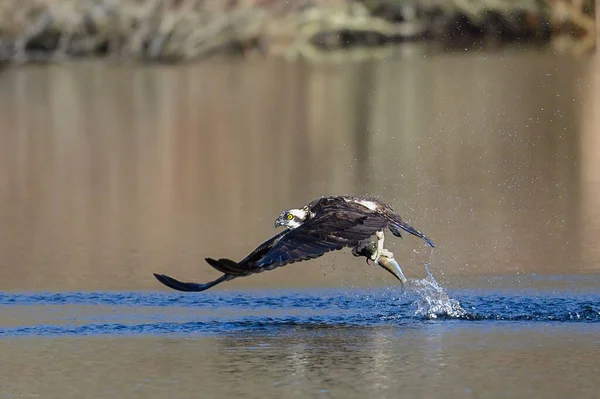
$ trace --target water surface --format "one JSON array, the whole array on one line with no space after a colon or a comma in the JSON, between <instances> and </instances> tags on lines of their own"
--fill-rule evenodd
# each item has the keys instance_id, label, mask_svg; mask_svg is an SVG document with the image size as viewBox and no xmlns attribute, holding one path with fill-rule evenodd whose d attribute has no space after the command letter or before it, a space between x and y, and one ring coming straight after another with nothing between
<instances>
[{"instance_id":1,"label":"water surface","mask_svg":"<svg viewBox=\"0 0 600 399\"><path fill-rule=\"evenodd\" d=\"M393 58L379 61L338 64L289 63L274 59L244 61L216 60L196 65L147 67L90 63L61 66L32 66L3 72L0 76L0 281L0 290L129 290L159 288L151 272L169 273L185 279L211 279L217 276L202 260L206 256L239 259L276 232L272 223L283 209L300 206L323 194L378 194L436 243L432 265L438 275L455 276L531 273L566 274L600 271L600 149L598 120L600 73L592 58L573 58L526 52L500 52L485 54L447 54ZM391 283L386 273L368 272L363 261L338 252L313 261L228 283L233 288L338 286L345 284L379 286ZM411 237L401 240L390 237L387 242L409 276L424 277L422 262L432 260L421 242Z\"/></svg>"},{"instance_id":2,"label":"water surface","mask_svg":"<svg viewBox=\"0 0 600 399\"><path fill-rule=\"evenodd\" d=\"M446 293L429 280L413 280L405 293L398 289L278 290L191 294L148 292L28 293L0 295L0 350L3 355L0 371L2 388L26 396L53 397L211 397L366 397L482 397L597 398L600 345L600 274L579 278L556 277L546 278L526 277L532 289L464 289ZM582 284L586 289L574 290L556 289L550 280Z\"/></svg>"},{"instance_id":3,"label":"water surface","mask_svg":"<svg viewBox=\"0 0 600 399\"><path fill-rule=\"evenodd\" d=\"M592 58L570 58L538 53L502 51L480 54L417 54L370 62L309 64L267 59L236 61L215 60L196 65L146 67L87 62L63 66L32 66L2 71L0 79L0 399L19 397L62 398L221 398L236 397L399 398L600 398L600 206L600 64ZM412 224L435 241L435 251L412 237L385 240L412 282L405 294L387 273L343 252L220 285L204 293L186 295L166 290L151 275L156 271L185 280L206 281L218 275L203 262L204 256L240 258L274 233L273 222L283 208L297 207L323 194L379 194ZM425 262L441 285L426 280Z\"/></svg>"}]
</instances>

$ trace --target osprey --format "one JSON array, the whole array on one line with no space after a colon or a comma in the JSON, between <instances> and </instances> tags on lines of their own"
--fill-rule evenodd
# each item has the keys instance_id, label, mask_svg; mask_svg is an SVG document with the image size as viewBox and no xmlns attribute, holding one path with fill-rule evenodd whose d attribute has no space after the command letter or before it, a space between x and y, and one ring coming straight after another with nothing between
<instances>
[{"instance_id":1,"label":"osprey","mask_svg":"<svg viewBox=\"0 0 600 399\"><path fill-rule=\"evenodd\" d=\"M206 263L224 274L217 279L204 284L179 281L166 275L153 273L155 277L163 284L175 290L191 292L204 291L222 282L277 268L289 264L319 257L330 251L339 250L345 247L350 247L354 256L363 256L387 270L403 283L407 281L392 253L384 248L384 229L389 229L396 237L402 237L403 230L426 241L433 248L433 242L408 224L386 204L372 197L364 196L329 196L319 198L300 208L283 211L275 221L275 227L286 227L283 231L263 243L238 263L229 259L218 259L206 258Z\"/></svg>"}]
</instances>

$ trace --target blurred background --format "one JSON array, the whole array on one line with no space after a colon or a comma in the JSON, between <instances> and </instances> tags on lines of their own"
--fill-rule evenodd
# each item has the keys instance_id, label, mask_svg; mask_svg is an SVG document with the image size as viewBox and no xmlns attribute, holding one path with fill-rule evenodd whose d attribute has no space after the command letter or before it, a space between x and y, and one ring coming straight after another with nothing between
<instances>
[{"instance_id":1,"label":"blurred background","mask_svg":"<svg viewBox=\"0 0 600 399\"><path fill-rule=\"evenodd\" d=\"M298 1L268 0L2 0L0 12L0 291L162 289L151 272L165 273L184 280L206 281L219 275L202 260L207 256L240 259L276 232L272 224L282 210L301 206L320 195L376 194L437 244L434 252L412 237L386 240L409 277L424 277L426 261L439 280L456 285L470 277L530 274L576 274L600 271L600 62L594 52L599 31L593 1L306 0ZM391 283L388 275L344 251L223 285L215 289L308 286L374 286Z\"/></svg>"}]
</instances>

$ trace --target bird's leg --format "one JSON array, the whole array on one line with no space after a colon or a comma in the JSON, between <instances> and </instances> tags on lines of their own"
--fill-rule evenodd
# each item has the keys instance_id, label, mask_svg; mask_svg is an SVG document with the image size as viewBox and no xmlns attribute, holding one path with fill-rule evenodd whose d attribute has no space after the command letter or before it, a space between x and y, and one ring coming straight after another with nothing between
<instances>
[{"instance_id":1,"label":"bird's leg","mask_svg":"<svg viewBox=\"0 0 600 399\"><path fill-rule=\"evenodd\" d=\"M373 262L378 263L378 261L383 252L384 250L385 252L384 245L384 235L383 231L378 231L377 233L376 231L377 242L377 246L376 251L371 254L371 260L373 260Z\"/></svg>"},{"instance_id":2,"label":"bird's leg","mask_svg":"<svg viewBox=\"0 0 600 399\"><path fill-rule=\"evenodd\" d=\"M372 260L377 264L391 273L400 280L403 285L408 281L404 274L400 266L394 257L394 254L390 251L384 248L384 231L380 231L376 233L377 240L377 248L376 252L372 256Z\"/></svg>"},{"instance_id":3,"label":"bird's leg","mask_svg":"<svg viewBox=\"0 0 600 399\"><path fill-rule=\"evenodd\" d=\"M352 254L355 256L365 256L367 260L371 260L375 263L378 263L379 258L382 256L388 256L393 258L393 254L389 251L384 248L384 235L383 231L378 231L376 234L377 241L370 239L360 242L357 246L352 249Z\"/></svg>"}]
</instances>

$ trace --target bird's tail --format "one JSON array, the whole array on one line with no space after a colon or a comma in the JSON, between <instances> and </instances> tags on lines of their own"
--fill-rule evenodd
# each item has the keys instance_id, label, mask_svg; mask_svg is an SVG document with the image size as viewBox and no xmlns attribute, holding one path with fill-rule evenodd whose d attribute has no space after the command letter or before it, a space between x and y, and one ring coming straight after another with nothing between
<instances>
[{"instance_id":1,"label":"bird's tail","mask_svg":"<svg viewBox=\"0 0 600 399\"><path fill-rule=\"evenodd\" d=\"M223 258L217 260L210 258L205 258L206 262L214 268L219 271L228 275L233 276L244 276L248 274L249 270L243 267L242 264L229 259Z\"/></svg>"},{"instance_id":2,"label":"bird's tail","mask_svg":"<svg viewBox=\"0 0 600 399\"><path fill-rule=\"evenodd\" d=\"M401 231L403 230L424 240L432 247L434 247L434 243L422 233L415 229L403 220L399 216L395 215L390 218L389 230L397 237L402 237Z\"/></svg>"}]
</instances>

